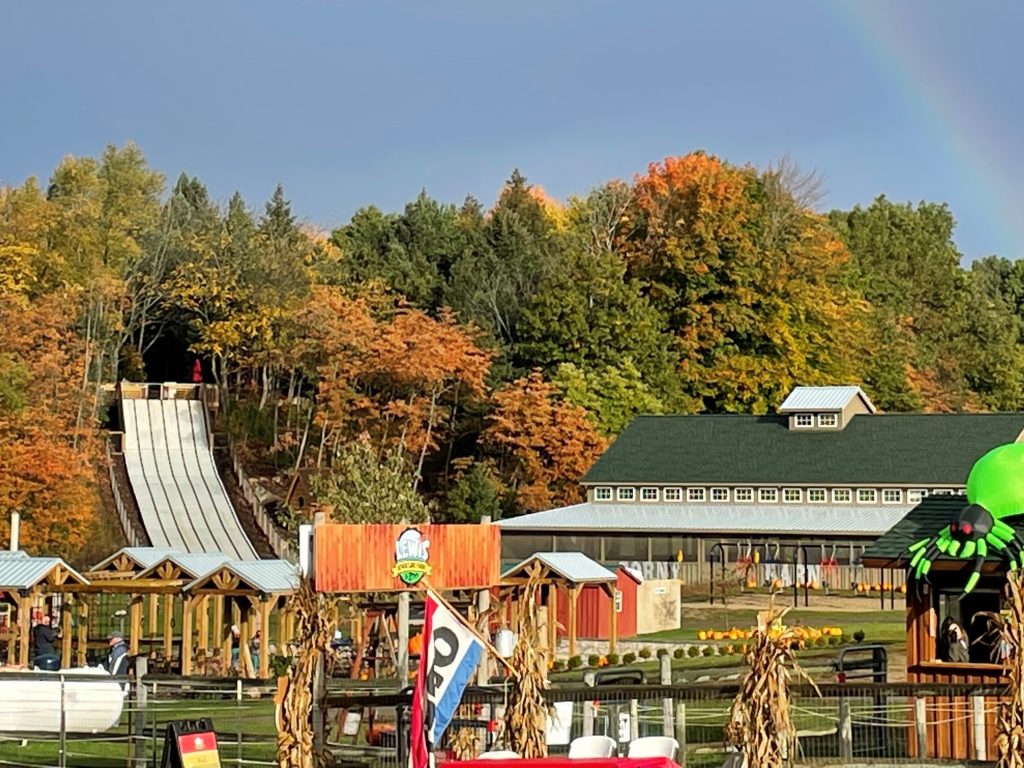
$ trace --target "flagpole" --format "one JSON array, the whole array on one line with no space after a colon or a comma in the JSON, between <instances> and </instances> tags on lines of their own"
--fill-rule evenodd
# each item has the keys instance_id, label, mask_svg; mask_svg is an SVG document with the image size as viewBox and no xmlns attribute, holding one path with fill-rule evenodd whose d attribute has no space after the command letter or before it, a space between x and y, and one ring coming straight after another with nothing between
<instances>
[{"instance_id":1,"label":"flagpole","mask_svg":"<svg viewBox=\"0 0 1024 768\"><path fill-rule=\"evenodd\" d=\"M453 606L428 583L424 579L421 583L427 593L449 610L463 625L467 629L484 645L487 650L505 666L510 673L514 673L514 669L505 658L501 655L493 644L465 619L454 606Z\"/></svg>"}]
</instances>

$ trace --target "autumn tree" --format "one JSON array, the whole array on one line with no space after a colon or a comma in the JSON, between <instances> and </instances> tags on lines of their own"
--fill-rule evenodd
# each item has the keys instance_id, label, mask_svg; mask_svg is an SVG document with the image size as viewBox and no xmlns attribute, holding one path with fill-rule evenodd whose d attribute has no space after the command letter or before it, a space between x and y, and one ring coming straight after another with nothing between
<instances>
[{"instance_id":1,"label":"autumn tree","mask_svg":"<svg viewBox=\"0 0 1024 768\"><path fill-rule=\"evenodd\" d=\"M500 476L516 511L536 511L582 500L579 481L606 446L606 442L589 422L583 409L563 400L554 386L544 380L540 372L536 371L511 383L494 394L495 407L480 438L481 448L495 457Z\"/></svg>"},{"instance_id":2,"label":"autumn tree","mask_svg":"<svg viewBox=\"0 0 1024 768\"><path fill-rule=\"evenodd\" d=\"M367 435L341 446L335 456L328 472L314 477L313 483L318 502L327 511L331 521L347 523L425 523L430 521L429 510L415 488L415 480L403 452L398 448L387 448L380 452L374 447Z\"/></svg>"},{"instance_id":3,"label":"autumn tree","mask_svg":"<svg viewBox=\"0 0 1024 768\"><path fill-rule=\"evenodd\" d=\"M626 257L630 275L644 282L652 303L667 314L681 356L680 373L684 393L698 409L764 412L776 405L793 385L858 381L858 334L865 305L841 284L847 253L822 218L795 201L770 173L760 174L753 168L735 168L711 156L697 153L651 165L647 174L638 178L620 246Z\"/></svg>"}]
</instances>

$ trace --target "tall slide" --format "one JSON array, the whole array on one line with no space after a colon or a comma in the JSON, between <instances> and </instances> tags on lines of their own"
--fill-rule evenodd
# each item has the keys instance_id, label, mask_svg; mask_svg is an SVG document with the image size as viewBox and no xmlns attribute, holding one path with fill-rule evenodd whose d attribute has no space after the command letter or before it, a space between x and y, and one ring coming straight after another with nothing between
<instances>
[{"instance_id":1,"label":"tall slide","mask_svg":"<svg viewBox=\"0 0 1024 768\"><path fill-rule=\"evenodd\" d=\"M172 399L137 399L121 398L124 435L123 451L128 475L147 533L153 547L170 548L185 553L222 553L231 559L252 560L258 556L241 525L218 472L210 445L204 404L198 400Z\"/></svg>"}]
</instances>

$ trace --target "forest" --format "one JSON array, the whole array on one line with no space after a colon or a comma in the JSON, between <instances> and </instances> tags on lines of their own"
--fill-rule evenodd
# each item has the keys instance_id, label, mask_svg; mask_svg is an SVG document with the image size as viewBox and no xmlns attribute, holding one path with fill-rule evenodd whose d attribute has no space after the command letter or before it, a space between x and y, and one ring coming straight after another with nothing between
<instances>
[{"instance_id":1,"label":"forest","mask_svg":"<svg viewBox=\"0 0 1024 768\"><path fill-rule=\"evenodd\" d=\"M768 413L797 384L858 384L886 412L1024 409L1024 265L995 255L965 264L954 240L955 219L944 203L896 203L882 196L846 211L821 211L821 180L785 160L766 169L738 166L702 151L654 162L630 180L613 180L561 202L517 172L495 183L496 201L439 202L424 192L395 213L367 205L330 233L307 225L279 186L262 205L233 196L225 203L213 200L200 179L182 175L173 181L149 165L139 147L108 147L100 157L66 157L45 183L33 178L0 191L0 539L5 539L11 511L22 513L22 541L29 550L74 556L105 526L103 434L112 417L103 387L118 381L190 381L197 360L206 381L217 386L227 428L253 475L287 475L299 467L317 467L316 492L339 519L469 521L513 515L580 501L579 478L636 413Z\"/></svg>"}]
</instances>

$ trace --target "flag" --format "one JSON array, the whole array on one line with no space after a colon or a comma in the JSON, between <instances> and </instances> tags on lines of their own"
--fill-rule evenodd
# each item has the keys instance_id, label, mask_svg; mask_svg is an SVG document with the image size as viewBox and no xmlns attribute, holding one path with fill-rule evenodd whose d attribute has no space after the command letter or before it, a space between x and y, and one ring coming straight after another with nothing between
<instances>
[{"instance_id":1,"label":"flag","mask_svg":"<svg viewBox=\"0 0 1024 768\"><path fill-rule=\"evenodd\" d=\"M412 710L410 763L412 768L429 768L429 751L438 743L453 718L464 691L473 676L482 656L484 646L478 637L466 627L462 620L443 605L428 591L426 595L423 633L424 644L414 690Z\"/></svg>"}]
</instances>

